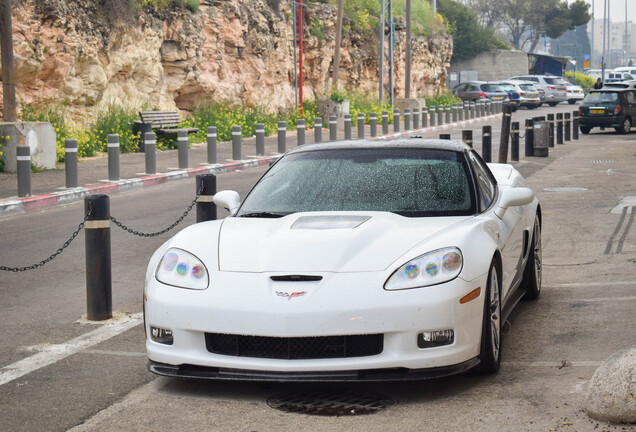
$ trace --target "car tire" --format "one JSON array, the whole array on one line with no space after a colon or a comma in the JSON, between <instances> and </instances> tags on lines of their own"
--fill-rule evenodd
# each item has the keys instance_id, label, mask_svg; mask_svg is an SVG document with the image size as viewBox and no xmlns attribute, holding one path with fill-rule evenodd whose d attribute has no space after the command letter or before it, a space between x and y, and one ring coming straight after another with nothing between
<instances>
[{"instance_id":1,"label":"car tire","mask_svg":"<svg viewBox=\"0 0 636 432\"><path fill-rule=\"evenodd\" d=\"M586 135L590 133L591 129L590 127L582 126L580 126L580 130L582 134Z\"/></svg>"},{"instance_id":2,"label":"car tire","mask_svg":"<svg viewBox=\"0 0 636 432\"><path fill-rule=\"evenodd\" d=\"M535 216L535 220L532 235L532 241L530 247L529 254L524 271L522 282L522 287L525 291L523 299L526 300L536 300L540 295L542 283L542 252L541 229L540 221L538 216Z\"/></svg>"},{"instance_id":3,"label":"car tire","mask_svg":"<svg viewBox=\"0 0 636 432\"><path fill-rule=\"evenodd\" d=\"M622 125L618 131L623 134L628 134L631 132L631 128L632 124L631 125L631 120L629 117L625 117L625 118L622 123Z\"/></svg>"},{"instance_id":4,"label":"car tire","mask_svg":"<svg viewBox=\"0 0 636 432\"><path fill-rule=\"evenodd\" d=\"M492 261L488 275L488 280L485 294L482 327L481 344L479 357L480 363L475 369L475 372L482 374L491 374L496 372L500 369L501 355L501 301L498 269L495 260Z\"/></svg>"},{"instance_id":5,"label":"car tire","mask_svg":"<svg viewBox=\"0 0 636 432\"><path fill-rule=\"evenodd\" d=\"M568 102L571 106L572 105L576 103L576 100L568 100Z\"/></svg>"},{"instance_id":6,"label":"car tire","mask_svg":"<svg viewBox=\"0 0 636 432\"><path fill-rule=\"evenodd\" d=\"M554 107L559 103L557 102L552 102L548 103L549 106Z\"/></svg>"}]
</instances>

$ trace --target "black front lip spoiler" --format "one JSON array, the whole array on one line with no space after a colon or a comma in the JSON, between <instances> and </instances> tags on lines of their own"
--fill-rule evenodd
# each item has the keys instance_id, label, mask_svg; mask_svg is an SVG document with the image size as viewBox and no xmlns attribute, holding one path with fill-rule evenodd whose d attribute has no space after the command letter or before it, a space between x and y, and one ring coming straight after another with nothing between
<instances>
[{"instance_id":1,"label":"black front lip spoiler","mask_svg":"<svg viewBox=\"0 0 636 432\"><path fill-rule=\"evenodd\" d=\"M158 375L181 378L235 381L288 382L385 382L434 379L462 373L480 364L479 358L474 358L465 362L449 366L421 369L396 368L344 371L306 372L285 372L263 371L182 365L176 366L149 361L149 370Z\"/></svg>"}]
</instances>

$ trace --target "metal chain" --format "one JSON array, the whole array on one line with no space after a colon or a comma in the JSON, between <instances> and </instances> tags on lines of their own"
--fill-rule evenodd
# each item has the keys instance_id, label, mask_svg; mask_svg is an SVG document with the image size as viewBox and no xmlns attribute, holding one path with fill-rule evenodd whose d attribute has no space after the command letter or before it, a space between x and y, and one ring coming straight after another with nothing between
<instances>
[{"instance_id":1,"label":"metal chain","mask_svg":"<svg viewBox=\"0 0 636 432\"><path fill-rule=\"evenodd\" d=\"M39 263L28 266L22 267L12 267L0 266L0 271L21 272L35 269L43 266L55 258L63 252L71 243L75 239L79 233L83 228L88 218L91 213L92 209L89 208L83 220L76 229L71 236L57 251L47 258L39 262Z\"/></svg>"},{"instance_id":2,"label":"metal chain","mask_svg":"<svg viewBox=\"0 0 636 432\"><path fill-rule=\"evenodd\" d=\"M131 234L142 237L153 237L161 235L166 233L177 226L187 216L194 206L196 204L197 200L203 191L204 185L202 184L194 199L187 208L181 217L175 222L166 228L160 231L149 233L145 233L134 230L128 227L119 221L114 217L111 216L110 220L116 225L125 231Z\"/></svg>"}]
</instances>

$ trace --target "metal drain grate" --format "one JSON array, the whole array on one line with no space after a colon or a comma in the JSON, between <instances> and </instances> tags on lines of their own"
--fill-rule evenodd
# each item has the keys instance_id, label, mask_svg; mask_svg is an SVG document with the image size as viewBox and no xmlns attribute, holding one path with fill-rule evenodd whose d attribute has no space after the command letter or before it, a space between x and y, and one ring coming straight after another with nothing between
<instances>
[{"instance_id":1,"label":"metal drain grate","mask_svg":"<svg viewBox=\"0 0 636 432\"><path fill-rule=\"evenodd\" d=\"M272 408L280 410L285 412L324 416L349 416L373 414L395 404L393 400L385 396L374 393L367 392L345 391L334 390L330 391L323 391L282 393L273 396L267 400L267 404Z\"/></svg>"},{"instance_id":2,"label":"metal drain grate","mask_svg":"<svg viewBox=\"0 0 636 432\"><path fill-rule=\"evenodd\" d=\"M544 188L544 191L551 192L570 192L587 191L588 189L589 188L577 187L550 187L548 188Z\"/></svg>"},{"instance_id":3,"label":"metal drain grate","mask_svg":"<svg viewBox=\"0 0 636 432\"><path fill-rule=\"evenodd\" d=\"M615 163L618 161L616 160L590 160L589 163L592 164L602 164Z\"/></svg>"}]
</instances>

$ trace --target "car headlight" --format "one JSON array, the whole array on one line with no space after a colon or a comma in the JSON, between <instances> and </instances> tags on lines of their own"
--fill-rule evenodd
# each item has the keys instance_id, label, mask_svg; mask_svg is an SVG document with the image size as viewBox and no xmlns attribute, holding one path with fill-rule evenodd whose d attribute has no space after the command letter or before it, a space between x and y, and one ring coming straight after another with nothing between
<instances>
[{"instance_id":1,"label":"car headlight","mask_svg":"<svg viewBox=\"0 0 636 432\"><path fill-rule=\"evenodd\" d=\"M207 288L209 282L208 273L203 263L196 257L190 253L180 249L174 248L169 248L161 259L156 271L156 276L157 280L165 284L183 288L195 289L202 290Z\"/></svg>"},{"instance_id":2,"label":"car headlight","mask_svg":"<svg viewBox=\"0 0 636 432\"><path fill-rule=\"evenodd\" d=\"M387 281L384 288L387 290L397 290L422 287L434 285L449 281L457 277L461 271L463 263L463 259L460 249L453 247L449 247L430 252L412 260L400 267Z\"/></svg>"}]
</instances>

